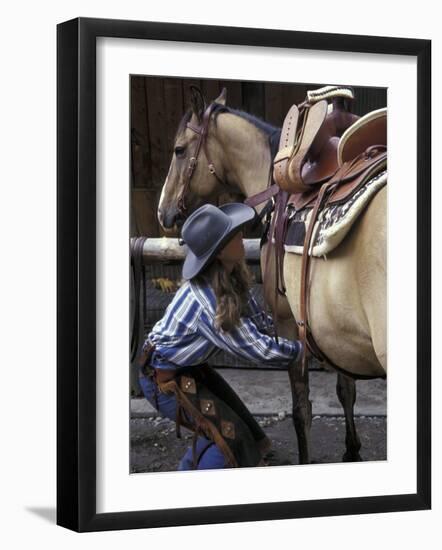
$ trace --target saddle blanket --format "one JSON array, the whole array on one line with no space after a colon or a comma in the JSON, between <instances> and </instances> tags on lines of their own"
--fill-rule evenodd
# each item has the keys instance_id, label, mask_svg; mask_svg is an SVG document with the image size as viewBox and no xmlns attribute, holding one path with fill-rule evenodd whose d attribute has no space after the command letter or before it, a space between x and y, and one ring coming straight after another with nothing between
<instances>
[{"instance_id":1,"label":"saddle blanket","mask_svg":"<svg viewBox=\"0 0 442 550\"><path fill-rule=\"evenodd\" d=\"M312 245L310 251L310 256L324 257L340 244L362 211L374 196L387 182L387 170L384 170L366 182L349 200L342 204L337 203L328 205L319 215L312 236ZM289 223L284 246L286 252L302 255L304 241L313 208L307 207L298 211L294 210L289 215Z\"/></svg>"}]
</instances>

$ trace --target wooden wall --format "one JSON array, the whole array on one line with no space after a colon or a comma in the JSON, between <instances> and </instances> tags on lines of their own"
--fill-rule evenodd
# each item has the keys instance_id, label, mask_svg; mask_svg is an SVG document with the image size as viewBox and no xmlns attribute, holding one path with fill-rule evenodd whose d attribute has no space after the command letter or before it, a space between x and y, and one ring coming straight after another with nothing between
<instances>
[{"instance_id":1,"label":"wooden wall","mask_svg":"<svg viewBox=\"0 0 442 550\"><path fill-rule=\"evenodd\" d=\"M323 84L266 83L262 82L213 80L140 76L131 76L131 177L132 193L131 236L146 235L153 237L162 235L156 216L156 212L161 190L167 174L172 156L175 133L181 118L190 105L189 95L192 84L200 87L208 103L219 95L223 87L227 87L227 105L253 114L278 127L282 126L285 115L291 105L303 101L307 90L321 87ZM354 87L356 99L352 107L355 113L361 115L372 110L386 106L386 89Z\"/></svg>"}]
</instances>

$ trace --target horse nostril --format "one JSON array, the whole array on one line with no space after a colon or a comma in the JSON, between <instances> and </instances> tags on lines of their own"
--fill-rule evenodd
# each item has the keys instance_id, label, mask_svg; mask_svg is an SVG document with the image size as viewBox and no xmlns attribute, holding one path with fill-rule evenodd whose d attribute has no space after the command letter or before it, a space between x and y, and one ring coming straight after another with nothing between
<instances>
[{"instance_id":1,"label":"horse nostril","mask_svg":"<svg viewBox=\"0 0 442 550\"><path fill-rule=\"evenodd\" d=\"M183 215L178 213L175 217L175 223L180 230L182 226L183 226L185 219Z\"/></svg>"},{"instance_id":2,"label":"horse nostril","mask_svg":"<svg viewBox=\"0 0 442 550\"><path fill-rule=\"evenodd\" d=\"M178 216L177 210L173 209L169 209L164 212L162 218L162 224L165 229L171 229L177 222L177 214Z\"/></svg>"}]
</instances>

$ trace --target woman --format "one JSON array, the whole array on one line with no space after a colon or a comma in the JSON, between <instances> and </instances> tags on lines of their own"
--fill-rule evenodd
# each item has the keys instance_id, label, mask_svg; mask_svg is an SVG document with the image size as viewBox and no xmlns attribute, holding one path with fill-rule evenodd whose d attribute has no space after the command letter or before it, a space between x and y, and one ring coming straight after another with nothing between
<instances>
[{"instance_id":1,"label":"woman","mask_svg":"<svg viewBox=\"0 0 442 550\"><path fill-rule=\"evenodd\" d=\"M155 324L143 347L143 367L140 371L140 384L146 398L165 416L177 422L177 436L181 424L194 431L194 441L180 462L178 469L204 469L264 465L262 458L271 446L265 434L243 403L223 378L206 363L209 356L221 349L241 358L271 366L286 366L301 356L301 342L279 338L277 343L268 333L273 321L265 315L251 294L251 276L245 262L245 254L241 229L255 217L254 209L239 203L230 203L218 208L212 205L203 205L187 219L182 229L182 239L187 245L188 251L183 267L184 282L169 305L162 319Z\"/></svg>"}]
</instances>

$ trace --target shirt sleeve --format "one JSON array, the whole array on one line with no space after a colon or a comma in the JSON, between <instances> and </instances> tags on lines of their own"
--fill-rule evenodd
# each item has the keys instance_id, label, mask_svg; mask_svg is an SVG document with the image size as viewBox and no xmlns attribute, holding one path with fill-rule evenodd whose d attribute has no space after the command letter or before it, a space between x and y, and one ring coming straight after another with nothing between
<instances>
[{"instance_id":1,"label":"shirt sleeve","mask_svg":"<svg viewBox=\"0 0 442 550\"><path fill-rule=\"evenodd\" d=\"M294 341L279 337L277 344L274 338L262 332L250 317L241 317L239 325L230 331L224 332L215 328L214 316L211 311L204 310L200 316L199 331L216 346L233 355L257 363L261 363L271 366L288 366L290 362L296 360L299 356L301 349L301 345L300 341Z\"/></svg>"},{"instance_id":2,"label":"shirt sleeve","mask_svg":"<svg viewBox=\"0 0 442 550\"><path fill-rule=\"evenodd\" d=\"M251 318L261 332L272 335L274 333L275 329L273 318L265 312L256 299L251 290L250 295L249 303L251 314Z\"/></svg>"}]
</instances>

